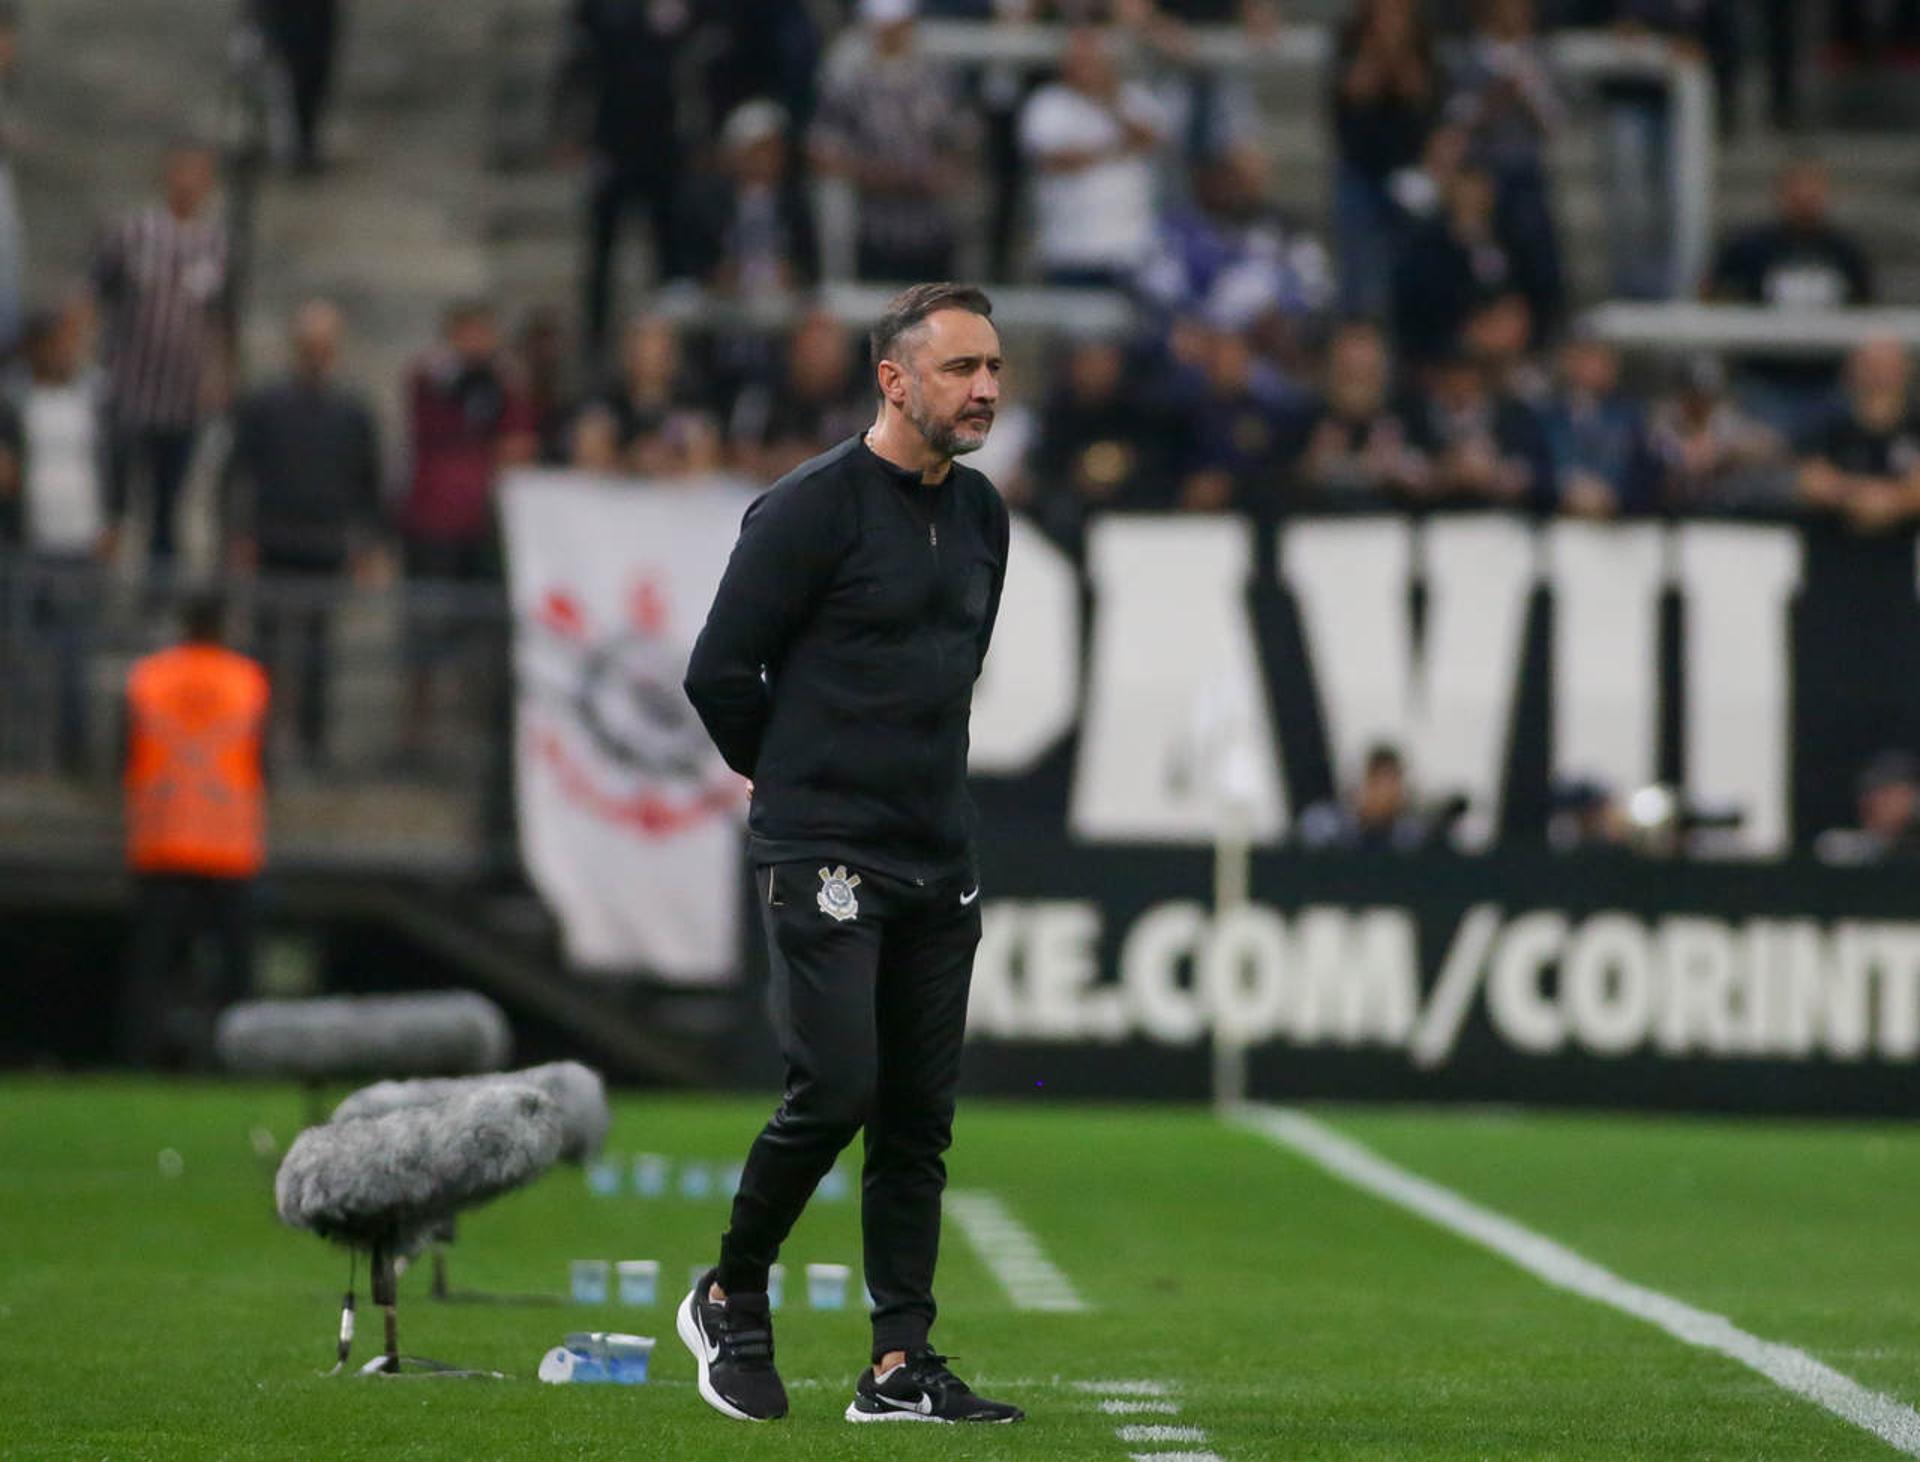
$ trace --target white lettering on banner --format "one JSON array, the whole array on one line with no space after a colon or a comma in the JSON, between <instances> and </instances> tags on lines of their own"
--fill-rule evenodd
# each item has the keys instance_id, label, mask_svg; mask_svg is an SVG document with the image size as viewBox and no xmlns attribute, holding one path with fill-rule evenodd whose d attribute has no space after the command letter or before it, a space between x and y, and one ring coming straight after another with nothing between
<instances>
[{"instance_id":1,"label":"white lettering on banner","mask_svg":"<svg viewBox=\"0 0 1920 1462\"><path fill-rule=\"evenodd\" d=\"M1208 1014L1194 978L1208 932L1208 913L1201 904L1185 901L1159 905L1138 919L1122 945L1120 957L1121 982L1138 1031L1164 1044L1183 1045L1197 1043L1208 1031Z\"/></svg>"},{"instance_id":2,"label":"white lettering on banner","mask_svg":"<svg viewBox=\"0 0 1920 1462\"><path fill-rule=\"evenodd\" d=\"M1299 973L1299 1002L1290 1032L1300 1044L1316 1044L1327 1038L1341 1045L1403 1045L1412 1031L1419 1003L1417 935L1410 915L1398 909L1372 909L1352 913L1338 908L1316 907L1303 910L1296 919Z\"/></svg>"},{"instance_id":3,"label":"white lettering on banner","mask_svg":"<svg viewBox=\"0 0 1920 1462\"><path fill-rule=\"evenodd\" d=\"M1688 791L1699 800L1740 808L1746 823L1715 847L1756 857L1780 852L1790 840L1790 606L1801 582L1801 542L1790 527L1560 523L1537 529L1499 515L1417 522L1384 516L1298 522L1280 531L1277 561L1296 602L1336 777L1350 782L1374 740L1401 743L1428 790L1466 793L1474 810L1458 833L1462 846L1484 846L1498 826L1531 592L1544 579L1552 600L1552 765L1561 774L1602 776L1625 789L1657 777L1660 693L1659 603L1670 581L1680 589L1685 619L1684 711ZM1197 706L1226 704L1246 720L1254 840L1269 843L1283 832L1289 811L1247 592L1252 564L1250 529L1237 519L1122 516L1099 520L1089 533L1087 568L1095 606L1069 823L1077 836L1094 841L1208 842L1216 829L1215 787L1186 764ZM1018 631L990 663L976 711L976 770L1011 774L1029 768L1073 728L1080 610L1066 559L1030 533L1022 541L1031 572L1008 589L1019 598ZM1416 633L1414 589L1425 589L1426 613Z\"/></svg>"},{"instance_id":4,"label":"white lettering on banner","mask_svg":"<svg viewBox=\"0 0 1920 1462\"><path fill-rule=\"evenodd\" d=\"M1494 905L1482 904L1469 911L1457 929L1410 1044L1410 1053L1416 1065L1430 1067L1443 1062L1453 1049L1468 1014L1492 943L1500 927L1500 910Z\"/></svg>"},{"instance_id":5,"label":"white lettering on banner","mask_svg":"<svg viewBox=\"0 0 1920 1462\"><path fill-rule=\"evenodd\" d=\"M1100 519L1088 530L1087 561L1096 607L1089 661L1087 699L1068 821L1077 838L1205 844L1215 837L1219 796L1211 778L1189 766L1196 710L1206 700L1233 704L1245 719L1248 783L1244 790L1250 835L1260 843L1278 839L1288 818L1271 715L1247 598L1252 566L1252 529L1234 517L1148 518L1121 515Z\"/></svg>"},{"instance_id":6,"label":"white lettering on banner","mask_svg":"<svg viewBox=\"0 0 1920 1462\"><path fill-rule=\"evenodd\" d=\"M1213 926L1200 962L1201 980L1214 1031L1232 1036L1239 1044L1250 1046L1269 1040L1287 1028L1288 993L1285 975L1288 961L1286 924L1282 916L1266 906L1249 904L1229 910Z\"/></svg>"},{"instance_id":7,"label":"white lettering on banner","mask_svg":"<svg viewBox=\"0 0 1920 1462\"><path fill-rule=\"evenodd\" d=\"M1658 932L1660 961L1666 969L1669 989L1654 1038L1661 1051L1678 1056L1698 1051L1719 1055L1741 1054L1740 1023L1742 1005L1755 999L1751 984L1739 979L1740 963L1732 930L1723 921L1702 917L1674 916L1663 921Z\"/></svg>"},{"instance_id":8,"label":"white lettering on banner","mask_svg":"<svg viewBox=\"0 0 1920 1462\"><path fill-rule=\"evenodd\" d=\"M1211 1030L1228 1032L1249 1046L1284 1034L1299 1044L1398 1045L1405 1043L1419 1007L1417 940L1411 918L1399 910L1305 909L1290 932L1282 915L1265 906L1249 905L1228 912L1206 933L1199 962L1200 982Z\"/></svg>"},{"instance_id":9,"label":"white lettering on banner","mask_svg":"<svg viewBox=\"0 0 1920 1462\"><path fill-rule=\"evenodd\" d=\"M1708 916L1676 915L1650 920L1622 911L1600 911L1577 920L1550 908L1505 915L1489 904L1466 911L1428 988L1415 922L1407 909L1315 906L1288 915L1266 904L1245 904L1215 920L1203 904L1182 899L1151 906L1117 936L1117 981L1099 978L1107 932L1097 904L1075 901L989 902L975 971L968 1033L989 1038L1113 1042L1135 1037L1186 1047L1224 1031L1248 1047L1267 1042L1401 1051L1423 1068L1449 1060L1475 995L1484 983L1486 1025L1501 1042L1523 1055L1547 1057L1571 1048L1609 1059L1651 1051L1668 1057L1909 1062L1920 1057L1920 923L1755 919L1738 924Z\"/></svg>"},{"instance_id":10,"label":"white lettering on banner","mask_svg":"<svg viewBox=\"0 0 1920 1462\"><path fill-rule=\"evenodd\" d=\"M1646 930L1640 922L1627 915L1600 915L1586 922L1562 963L1563 999L1576 1040L1596 1054L1618 1056L1633 1050L1644 1041L1654 1007L1654 980Z\"/></svg>"},{"instance_id":11,"label":"white lettering on banner","mask_svg":"<svg viewBox=\"0 0 1920 1462\"><path fill-rule=\"evenodd\" d=\"M1069 1038L1117 1034L1121 1020L1118 1004L1109 991L1102 1000L1093 995L1099 972L1097 949L1101 912L1089 902L1034 906L1029 915L1030 931L1026 947L1030 994L1029 1021L1034 1031Z\"/></svg>"},{"instance_id":12,"label":"white lettering on banner","mask_svg":"<svg viewBox=\"0 0 1920 1462\"><path fill-rule=\"evenodd\" d=\"M1368 746L1384 738L1404 748L1422 785L1434 791L1467 793L1475 810L1460 839L1465 846L1485 846L1498 826L1512 716L1530 593L1537 577L1535 535L1523 522L1501 516L1435 520L1420 529L1404 518L1309 521L1282 529L1279 563L1297 599L1338 777L1345 783L1358 777ZM1427 590L1424 634L1416 644L1410 592L1417 577Z\"/></svg>"},{"instance_id":13,"label":"white lettering on banner","mask_svg":"<svg viewBox=\"0 0 1920 1462\"><path fill-rule=\"evenodd\" d=\"M1890 1061L1911 1061L1920 1051L1920 931L1907 926L1883 923L1877 930L1879 985L1879 1003L1876 1015L1879 1055Z\"/></svg>"},{"instance_id":14,"label":"white lettering on banner","mask_svg":"<svg viewBox=\"0 0 1920 1462\"><path fill-rule=\"evenodd\" d=\"M969 1032L1047 1041L1118 1040L1125 1032L1126 1020L1119 989L1098 982L1101 915L1098 906L1088 902L988 900L982 912L982 937L975 956L968 1011Z\"/></svg>"},{"instance_id":15,"label":"white lettering on banner","mask_svg":"<svg viewBox=\"0 0 1920 1462\"><path fill-rule=\"evenodd\" d=\"M1012 518L1008 565L994 640L972 699L969 769L979 774L1018 775L1027 771L1072 729L1079 710L1082 629L1080 580L1074 564L1022 515Z\"/></svg>"},{"instance_id":16,"label":"white lettering on banner","mask_svg":"<svg viewBox=\"0 0 1920 1462\"><path fill-rule=\"evenodd\" d=\"M1547 1054L1558 1050L1566 1039L1566 1019L1545 989L1545 975L1557 959L1567 937L1568 922L1562 914L1542 910L1512 920L1495 946L1488 986L1490 1019L1514 1047L1531 1054Z\"/></svg>"},{"instance_id":17,"label":"white lettering on banner","mask_svg":"<svg viewBox=\"0 0 1920 1462\"><path fill-rule=\"evenodd\" d=\"M1800 587L1802 548L1797 534L1787 528L1724 524L1687 524L1676 530L1685 619L1686 759L1688 789L1695 798L1740 808L1746 816L1735 845L1746 856L1774 856L1786 850L1790 839L1788 799L1792 767L1789 729L1791 696L1790 602Z\"/></svg>"},{"instance_id":18,"label":"white lettering on banner","mask_svg":"<svg viewBox=\"0 0 1920 1462\"><path fill-rule=\"evenodd\" d=\"M1552 589L1553 765L1560 776L1605 778L1615 788L1634 789L1658 780L1659 603L1666 575L1667 530L1658 524L1609 524L1569 520L1556 522L1545 530Z\"/></svg>"}]
</instances>

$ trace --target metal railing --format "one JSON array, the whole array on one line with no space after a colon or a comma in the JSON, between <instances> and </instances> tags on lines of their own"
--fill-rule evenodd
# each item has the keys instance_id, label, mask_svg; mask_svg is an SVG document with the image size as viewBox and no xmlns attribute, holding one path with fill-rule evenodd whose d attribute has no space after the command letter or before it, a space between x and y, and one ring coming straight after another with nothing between
<instances>
[{"instance_id":1,"label":"metal railing","mask_svg":"<svg viewBox=\"0 0 1920 1462\"><path fill-rule=\"evenodd\" d=\"M1611 302L1590 310L1585 318L1596 334L1623 347L1654 352L1725 351L1754 356L1803 356L1811 354L1844 354L1868 338L1892 338L1920 348L1920 309L1879 307L1804 309L1751 305Z\"/></svg>"},{"instance_id":2,"label":"metal railing","mask_svg":"<svg viewBox=\"0 0 1920 1462\"><path fill-rule=\"evenodd\" d=\"M431 582L369 587L338 579L260 575L228 585L227 642L266 664L274 697L267 751L274 859L305 868L403 868L411 872L471 872L509 855L509 620L504 595L497 586ZM140 656L177 641L178 612L187 589L141 581L100 567L6 554L0 562L0 849L44 861L95 862L118 844L126 674Z\"/></svg>"}]
</instances>

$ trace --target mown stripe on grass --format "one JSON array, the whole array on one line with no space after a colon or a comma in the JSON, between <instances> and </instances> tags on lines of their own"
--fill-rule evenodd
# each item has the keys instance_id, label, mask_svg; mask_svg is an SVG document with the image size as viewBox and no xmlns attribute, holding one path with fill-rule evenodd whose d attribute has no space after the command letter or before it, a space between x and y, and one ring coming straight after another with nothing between
<instances>
[{"instance_id":1,"label":"mown stripe on grass","mask_svg":"<svg viewBox=\"0 0 1920 1462\"><path fill-rule=\"evenodd\" d=\"M1065 1274L1048 1259L1035 1236L1017 1219L995 1193L976 1190L948 1190L945 1201L946 1211L1018 1309L1060 1312L1081 1312L1089 1308Z\"/></svg>"},{"instance_id":2,"label":"mown stripe on grass","mask_svg":"<svg viewBox=\"0 0 1920 1462\"><path fill-rule=\"evenodd\" d=\"M1647 1322L1684 1343L1721 1354L1752 1369L1785 1390L1814 1403L1907 1454L1920 1457L1920 1413L1890 1397L1871 1390L1795 1347L1755 1337L1723 1316L1696 1308L1661 1292L1632 1283L1562 1245L1447 1188L1401 1168L1357 1142L1294 1110L1249 1105L1235 1110L1234 1123L1304 1157L1341 1179L1493 1252L1546 1283Z\"/></svg>"}]
</instances>

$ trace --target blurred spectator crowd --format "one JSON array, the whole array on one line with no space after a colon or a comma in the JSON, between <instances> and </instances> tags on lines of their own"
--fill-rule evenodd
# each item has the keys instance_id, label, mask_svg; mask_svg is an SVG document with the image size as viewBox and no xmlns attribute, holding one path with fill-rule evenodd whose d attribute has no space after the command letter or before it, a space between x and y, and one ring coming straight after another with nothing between
<instances>
[{"instance_id":1,"label":"blurred spectator crowd","mask_svg":"<svg viewBox=\"0 0 1920 1462\"><path fill-rule=\"evenodd\" d=\"M869 409L864 361L846 322L808 307L784 334L683 332L644 304L616 331L615 262L626 220L642 220L656 297L694 286L721 300L803 299L821 277L824 231L809 181L837 178L853 193L854 272L876 284L949 275L972 263L992 278L1121 291L1139 306L1141 329L1071 332L1026 357L985 466L1048 529L1070 540L1089 513L1105 509L1285 511L1487 504L1593 516L1662 511L1827 513L1870 531L1920 515L1920 473L1903 350L1873 341L1843 365L1827 357L1695 358L1643 375L1579 325L1558 226L1548 143L1569 121L1569 82L1556 72L1542 32L1570 25L1634 36L1652 54L1706 59L1731 108L1749 51L1767 59L1773 123L1795 121L1794 8L1637 0L1355 0L1323 85L1334 160L1326 240L1278 207L1251 81L1198 63L1193 26L1238 26L1255 43L1283 18L1264 0L1158 0L1011 5L980 0L855 0L852 43L830 47L805 8L578 0L556 95L562 154L583 166L590 228L580 321L589 380L575 386L561 317L530 323L543 460L658 478L732 469L766 481L859 427ZM1781 309L1867 303L1875 297L1866 252L1832 218L1826 169L1809 157L1783 169L1772 214L1734 230L1693 293ZM1589 87L1611 184L1606 212L1613 296L1673 295L1670 102L1664 81L1630 70ZM927 19L1067 21L1065 45L1053 72L943 63L928 54L918 26ZM1871 23L1842 4L1829 18L1836 47Z\"/></svg>"},{"instance_id":2,"label":"blurred spectator crowd","mask_svg":"<svg viewBox=\"0 0 1920 1462\"><path fill-rule=\"evenodd\" d=\"M851 0L841 46L812 7L779 0L573 0L552 96L556 160L579 171L586 245L577 310L541 307L509 319L485 299L454 303L388 412L339 378L344 315L316 298L287 321L287 368L265 379L237 379L232 257L214 152L189 142L169 151L157 201L102 230L85 290L50 311L21 310L4 155L5 44L0 44L0 330L18 362L0 416L0 540L36 564L76 567L120 555L131 527L156 577L170 571L182 488L214 422L232 425L220 475L219 554L229 569L301 582L497 582L494 489L502 469L533 463L663 482L734 472L765 483L863 427L873 416L871 377L855 327L814 302L824 247L816 181L836 179L851 193L854 272L880 285L960 273L1125 294L1140 325L1121 332L1079 329L1022 352L983 467L1046 531L1071 544L1100 510L1285 512L1487 505L1591 517L1668 512L1807 513L1872 533L1920 520L1920 435L1908 352L1896 341L1866 340L1849 356L1694 357L1648 374L1581 325L1564 255L1548 144L1569 123L1571 96L1542 36L1560 25L1615 31L1661 54L1709 61L1731 115L1749 52L1766 59L1772 123L1794 124L1802 6L1695 0L1353 0L1321 87L1332 154L1326 239L1278 206L1253 81L1196 60L1196 27L1239 27L1254 45L1285 18L1271 0ZM1807 156L1781 170L1771 212L1730 229L1707 275L1683 292L1785 311L1874 301L1873 261L1834 217L1826 167ZM1672 106L1663 84L1631 71L1589 87L1608 171L1611 294L1673 295L1669 190ZM335 7L264 6L299 105L296 168L320 171ZM1067 22L1053 70L944 63L926 52L922 20ZM258 628L301 649L303 741L324 744L325 623L319 612L281 611ZM1911 8L1834 5L1828 18L1835 58L1912 50ZM792 307L779 327L695 329L676 323L687 296ZM421 722L438 647L422 634L410 655ZM617 299L624 249L647 257L645 298ZM85 604L48 617L48 634L83 635Z\"/></svg>"}]
</instances>

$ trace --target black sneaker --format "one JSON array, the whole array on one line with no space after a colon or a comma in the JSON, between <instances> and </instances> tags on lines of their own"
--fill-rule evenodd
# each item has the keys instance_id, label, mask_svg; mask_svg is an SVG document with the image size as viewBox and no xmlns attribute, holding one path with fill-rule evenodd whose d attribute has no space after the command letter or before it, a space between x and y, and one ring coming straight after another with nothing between
<instances>
[{"instance_id":1,"label":"black sneaker","mask_svg":"<svg viewBox=\"0 0 1920 1462\"><path fill-rule=\"evenodd\" d=\"M676 1317L676 1331L697 1362L699 1394L721 1414L743 1421L766 1421L786 1416L788 1409L786 1393L773 1363L773 1340L768 1297L765 1293L736 1293L721 1304L708 1298L718 1271L709 1269L681 1302Z\"/></svg>"},{"instance_id":2,"label":"black sneaker","mask_svg":"<svg viewBox=\"0 0 1920 1462\"><path fill-rule=\"evenodd\" d=\"M1018 1407L980 1397L947 1368L947 1358L922 1348L878 1379L869 1365L857 1380L855 1397L844 1414L850 1422L1016 1422L1024 1419L1024 1412Z\"/></svg>"}]
</instances>

